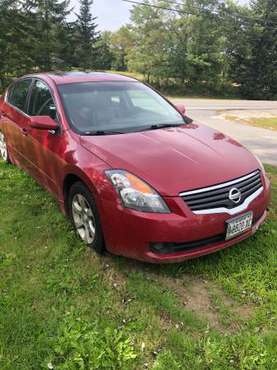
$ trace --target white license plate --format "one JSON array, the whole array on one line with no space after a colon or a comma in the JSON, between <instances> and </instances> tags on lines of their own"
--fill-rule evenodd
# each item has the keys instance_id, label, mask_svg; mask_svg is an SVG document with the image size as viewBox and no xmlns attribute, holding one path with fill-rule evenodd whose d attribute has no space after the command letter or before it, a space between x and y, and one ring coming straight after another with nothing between
<instances>
[{"instance_id":1,"label":"white license plate","mask_svg":"<svg viewBox=\"0 0 277 370\"><path fill-rule=\"evenodd\" d=\"M253 220L253 212L249 212L245 214L229 220L227 221L227 225L226 240L232 239L233 238L241 234L250 229L251 229Z\"/></svg>"}]
</instances>

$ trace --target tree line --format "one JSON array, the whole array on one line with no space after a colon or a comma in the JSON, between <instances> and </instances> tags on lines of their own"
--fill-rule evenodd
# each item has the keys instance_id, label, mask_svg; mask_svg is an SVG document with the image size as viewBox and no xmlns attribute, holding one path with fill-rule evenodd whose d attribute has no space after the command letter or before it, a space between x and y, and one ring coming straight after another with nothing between
<instances>
[{"instance_id":1,"label":"tree line","mask_svg":"<svg viewBox=\"0 0 277 370\"><path fill-rule=\"evenodd\" d=\"M76 14L69 0L0 0L0 80L3 88L14 77L31 72L40 71L77 69L94 70L113 70L138 72L144 76L145 80L164 90L182 93L194 92L212 94L238 94L244 98L277 99L277 0L252 0L249 5L240 5L232 0L140 0L144 5L133 4L130 22L115 32L98 32L97 19L93 15L93 0L80 0L80 8Z\"/></svg>"}]
</instances>

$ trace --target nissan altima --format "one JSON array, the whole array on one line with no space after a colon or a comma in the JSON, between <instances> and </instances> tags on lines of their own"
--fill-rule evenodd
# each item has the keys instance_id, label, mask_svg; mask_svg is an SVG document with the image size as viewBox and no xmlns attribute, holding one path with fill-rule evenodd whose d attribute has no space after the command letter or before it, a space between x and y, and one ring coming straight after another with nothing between
<instances>
[{"instance_id":1,"label":"nissan altima","mask_svg":"<svg viewBox=\"0 0 277 370\"><path fill-rule=\"evenodd\" d=\"M0 100L0 152L3 160L17 165L33 177L56 198L62 211L69 216L78 235L87 245L100 253L108 251L114 254L151 262L176 262L208 254L233 245L251 236L265 220L270 197L270 184L260 161L238 142L227 136L187 117L185 107L181 105L174 105L150 87L132 78L109 73L59 72L24 76L13 82Z\"/></svg>"}]
</instances>

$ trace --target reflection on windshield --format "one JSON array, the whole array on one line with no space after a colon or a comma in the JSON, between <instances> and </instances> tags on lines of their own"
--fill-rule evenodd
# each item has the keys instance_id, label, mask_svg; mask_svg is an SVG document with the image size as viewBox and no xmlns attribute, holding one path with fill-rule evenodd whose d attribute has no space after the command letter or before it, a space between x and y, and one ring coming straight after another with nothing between
<instances>
[{"instance_id":1,"label":"reflection on windshield","mask_svg":"<svg viewBox=\"0 0 277 370\"><path fill-rule=\"evenodd\" d=\"M91 82L89 83L77 83L61 85L59 89L69 121L74 128L80 133L118 131L123 132L140 131L144 129L149 129L153 126L158 125L173 125L184 124L184 120L181 114L157 93L143 84L138 82Z\"/></svg>"}]
</instances>

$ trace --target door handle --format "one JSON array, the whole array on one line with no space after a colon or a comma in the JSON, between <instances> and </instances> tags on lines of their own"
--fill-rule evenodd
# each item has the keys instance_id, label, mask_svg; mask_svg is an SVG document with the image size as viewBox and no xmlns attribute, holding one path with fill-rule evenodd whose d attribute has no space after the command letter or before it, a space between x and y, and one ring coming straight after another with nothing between
<instances>
[{"instance_id":1,"label":"door handle","mask_svg":"<svg viewBox=\"0 0 277 370\"><path fill-rule=\"evenodd\" d=\"M22 133L25 137L26 136L28 135L28 129L26 128L22 128Z\"/></svg>"}]
</instances>

